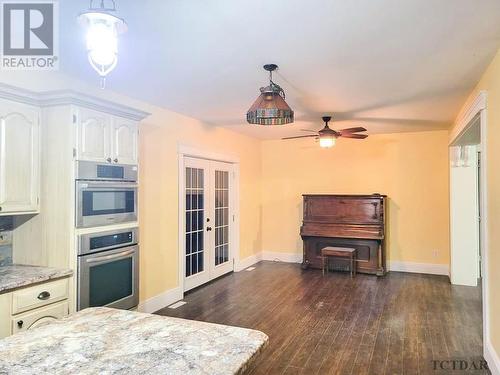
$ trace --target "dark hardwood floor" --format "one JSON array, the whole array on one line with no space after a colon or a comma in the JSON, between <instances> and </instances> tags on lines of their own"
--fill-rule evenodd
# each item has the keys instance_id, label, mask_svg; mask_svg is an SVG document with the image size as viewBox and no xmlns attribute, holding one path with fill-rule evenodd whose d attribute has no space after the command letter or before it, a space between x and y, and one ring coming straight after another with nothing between
<instances>
[{"instance_id":1,"label":"dark hardwood floor","mask_svg":"<svg viewBox=\"0 0 500 375\"><path fill-rule=\"evenodd\" d=\"M157 314L244 327L260 330L269 336L269 344L251 364L245 374L351 374L355 375L368 374L459 374L463 373L486 374L485 370L459 370L460 362L454 362L458 370L452 371L453 362L441 362L446 370L440 369L441 361L459 360L467 361L468 366L479 365L482 360L481 296L479 288L451 286L447 277L392 272L383 278L361 274L352 280L347 273L331 273L322 278L321 270L302 271L299 265L267 262L260 262L254 271L230 274L192 292L184 297L187 304L177 309L162 308Z\"/></svg>"}]
</instances>

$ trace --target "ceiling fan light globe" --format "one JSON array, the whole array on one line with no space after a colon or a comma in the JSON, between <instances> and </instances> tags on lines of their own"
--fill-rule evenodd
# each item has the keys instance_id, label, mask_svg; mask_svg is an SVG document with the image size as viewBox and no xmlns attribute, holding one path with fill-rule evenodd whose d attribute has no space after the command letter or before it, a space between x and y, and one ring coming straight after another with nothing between
<instances>
[{"instance_id":1,"label":"ceiling fan light globe","mask_svg":"<svg viewBox=\"0 0 500 375\"><path fill-rule=\"evenodd\" d=\"M323 137L319 139L320 147L323 148L331 148L335 145L336 141L336 139L332 137Z\"/></svg>"}]
</instances>

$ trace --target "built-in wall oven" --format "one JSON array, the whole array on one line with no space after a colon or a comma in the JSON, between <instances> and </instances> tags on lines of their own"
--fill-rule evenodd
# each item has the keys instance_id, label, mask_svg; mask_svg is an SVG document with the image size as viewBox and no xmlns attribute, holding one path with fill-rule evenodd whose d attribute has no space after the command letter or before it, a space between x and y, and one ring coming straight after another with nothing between
<instances>
[{"instance_id":1,"label":"built-in wall oven","mask_svg":"<svg viewBox=\"0 0 500 375\"><path fill-rule=\"evenodd\" d=\"M77 161L77 167L76 190L76 228L83 228L94 227L127 222L133 222L137 221L137 166L127 165L111 165L99 163L83 161Z\"/></svg>"},{"instance_id":2,"label":"built-in wall oven","mask_svg":"<svg viewBox=\"0 0 500 375\"><path fill-rule=\"evenodd\" d=\"M138 228L131 228L79 235L78 240L78 291L77 306L79 310L89 307L105 306L122 309L130 309L138 305L139 259Z\"/></svg>"}]
</instances>

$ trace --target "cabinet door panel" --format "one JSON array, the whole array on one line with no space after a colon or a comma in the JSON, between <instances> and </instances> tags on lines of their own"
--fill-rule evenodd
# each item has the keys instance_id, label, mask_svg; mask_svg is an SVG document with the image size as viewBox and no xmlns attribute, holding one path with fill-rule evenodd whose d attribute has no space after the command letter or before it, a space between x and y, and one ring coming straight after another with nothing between
<instances>
[{"instance_id":1,"label":"cabinet door panel","mask_svg":"<svg viewBox=\"0 0 500 375\"><path fill-rule=\"evenodd\" d=\"M109 115L85 109L79 109L78 130L77 155L78 159L81 160L104 162L110 157L109 137L110 119Z\"/></svg>"},{"instance_id":2,"label":"cabinet door panel","mask_svg":"<svg viewBox=\"0 0 500 375\"><path fill-rule=\"evenodd\" d=\"M137 154L138 130L138 126L136 122L131 121L115 117L113 121L112 130L112 139L113 161L120 164L137 164L138 160Z\"/></svg>"},{"instance_id":3,"label":"cabinet door panel","mask_svg":"<svg viewBox=\"0 0 500 375\"><path fill-rule=\"evenodd\" d=\"M39 112L34 108L15 103L0 103L0 214L30 212L38 210L38 199L39 183L38 179L39 167Z\"/></svg>"}]
</instances>

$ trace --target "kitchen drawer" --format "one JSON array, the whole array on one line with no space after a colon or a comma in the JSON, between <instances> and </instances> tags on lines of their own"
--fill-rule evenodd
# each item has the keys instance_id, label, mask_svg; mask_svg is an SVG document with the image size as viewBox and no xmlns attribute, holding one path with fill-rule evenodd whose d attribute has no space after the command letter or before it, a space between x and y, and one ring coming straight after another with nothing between
<instances>
[{"instance_id":1,"label":"kitchen drawer","mask_svg":"<svg viewBox=\"0 0 500 375\"><path fill-rule=\"evenodd\" d=\"M62 318L68 315L69 309L69 305L67 301L57 303L22 314L16 316L11 318L11 322L12 334L36 328L40 324Z\"/></svg>"},{"instance_id":2,"label":"kitchen drawer","mask_svg":"<svg viewBox=\"0 0 500 375\"><path fill-rule=\"evenodd\" d=\"M68 298L68 279L66 278L41 284L27 288L22 289L12 292L12 315L18 314L30 310L34 309L59 301L63 300Z\"/></svg>"}]
</instances>

